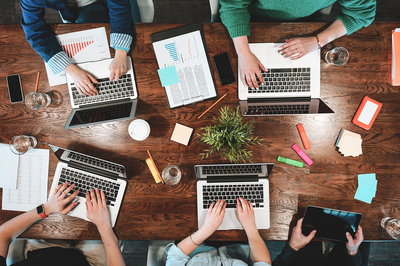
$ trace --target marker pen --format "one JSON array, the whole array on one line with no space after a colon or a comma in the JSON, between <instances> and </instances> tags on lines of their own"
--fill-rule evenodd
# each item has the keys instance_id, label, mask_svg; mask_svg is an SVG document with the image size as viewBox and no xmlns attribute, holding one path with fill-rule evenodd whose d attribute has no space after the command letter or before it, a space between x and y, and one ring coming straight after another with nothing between
<instances>
[{"instance_id":1,"label":"marker pen","mask_svg":"<svg viewBox=\"0 0 400 266\"><path fill-rule=\"evenodd\" d=\"M298 130L303 144L304 148L307 150L311 148L309 141L305 132L304 128L302 124L298 124L297 127Z\"/></svg>"},{"instance_id":2,"label":"marker pen","mask_svg":"<svg viewBox=\"0 0 400 266\"><path fill-rule=\"evenodd\" d=\"M278 155L277 161L280 162L284 163L298 167L302 168L305 165L303 164L305 163L294 160L279 156Z\"/></svg>"},{"instance_id":3,"label":"marker pen","mask_svg":"<svg viewBox=\"0 0 400 266\"><path fill-rule=\"evenodd\" d=\"M292 147L292 149L307 163L310 167L313 163L313 161L299 148L297 144L293 144Z\"/></svg>"}]
</instances>

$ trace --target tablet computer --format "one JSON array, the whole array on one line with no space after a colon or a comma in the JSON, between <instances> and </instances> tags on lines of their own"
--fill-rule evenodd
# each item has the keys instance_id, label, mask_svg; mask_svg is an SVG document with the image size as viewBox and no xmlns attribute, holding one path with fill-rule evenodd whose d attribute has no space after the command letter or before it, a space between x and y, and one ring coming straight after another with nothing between
<instances>
[{"instance_id":1,"label":"tablet computer","mask_svg":"<svg viewBox=\"0 0 400 266\"><path fill-rule=\"evenodd\" d=\"M306 209L303 220L302 226L302 230L303 234L307 236L311 231L316 230L316 237L332 240L347 242L346 232L348 232L354 237L360 223L363 215L360 213L351 212L347 211L332 209L325 208L314 206L309 205Z\"/></svg>"}]
</instances>

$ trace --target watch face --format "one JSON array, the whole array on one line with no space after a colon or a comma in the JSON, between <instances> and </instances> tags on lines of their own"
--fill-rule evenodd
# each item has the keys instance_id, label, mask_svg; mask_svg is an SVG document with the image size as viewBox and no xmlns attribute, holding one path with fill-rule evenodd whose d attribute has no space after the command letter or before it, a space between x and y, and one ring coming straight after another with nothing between
<instances>
[{"instance_id":1,"label":"watch face","mask_svg":"<svg viewBox=\"0 0 400 266\"><path fill-rule=\"evenodd\" d=\"M37 209L37 213L40 214L44 212L43 205L39 205L36 209Z\"/></svg>"}]
</instances>

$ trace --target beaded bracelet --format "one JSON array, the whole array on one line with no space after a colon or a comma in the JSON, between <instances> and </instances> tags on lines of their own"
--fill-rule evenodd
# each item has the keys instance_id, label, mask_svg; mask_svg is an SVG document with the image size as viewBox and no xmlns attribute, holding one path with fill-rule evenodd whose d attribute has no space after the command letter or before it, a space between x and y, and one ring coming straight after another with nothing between
<instances>
[{"instance_id":1,"label":"beaded bracelet","mask_svg":"<svg viewBox=\"0 0 400 266\"><path fill-rule=\"evenodd\" d=\"M319 50L320 48L321 50L321 45L317 34L316 37Z\"/></svg>"},{"instance_id":2,"label":"beaded bracelet","mask_svg":"<svg viewBox=\"0 0 400 266\"><path fill-rule=\"evenodd\" d=\"M192 239L192 235L189 236L189 237L193 244L197 246L201 245L200 244L196 244Z\"/></svg>"}]
</instances>

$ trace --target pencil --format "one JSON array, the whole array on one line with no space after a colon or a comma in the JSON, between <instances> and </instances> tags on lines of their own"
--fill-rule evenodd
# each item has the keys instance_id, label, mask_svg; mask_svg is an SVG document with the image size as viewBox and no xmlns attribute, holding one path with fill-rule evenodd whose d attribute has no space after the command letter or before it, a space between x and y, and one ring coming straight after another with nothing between
<instances>
[{"instance_id":1,"label":"pencil","mask_svg":"<svg viewBox=\"0 0 400 266\"><path fill-rule=\"evenodd\" d=\"M163 184L164 184L164 182L161 175L160 174L158 170L152 157L148 149L147 152L156 170Z\"/></svg>"},{"instance_id":2,"label":"pencil","mask_svg":"<svg viewBox=\"0 0 400 266\"><path fill-rule=\"evenodd\" d=\"M40 75L40 72L38 72L37 75L36 85L35 88L35 92L37 92L38 88L39 79Z\"/></svg>"},{"instance_id":3,"label":"pencil","mask_svg":"<svg viewBox=\"0 0 400 266\"><path fill-rule=\"evenodd\" d=\"M221 97L212 105L197 118L199 119L205 114L219 102L227 95L227 93L225 94Z\"/></svg>"}]
</instances>

